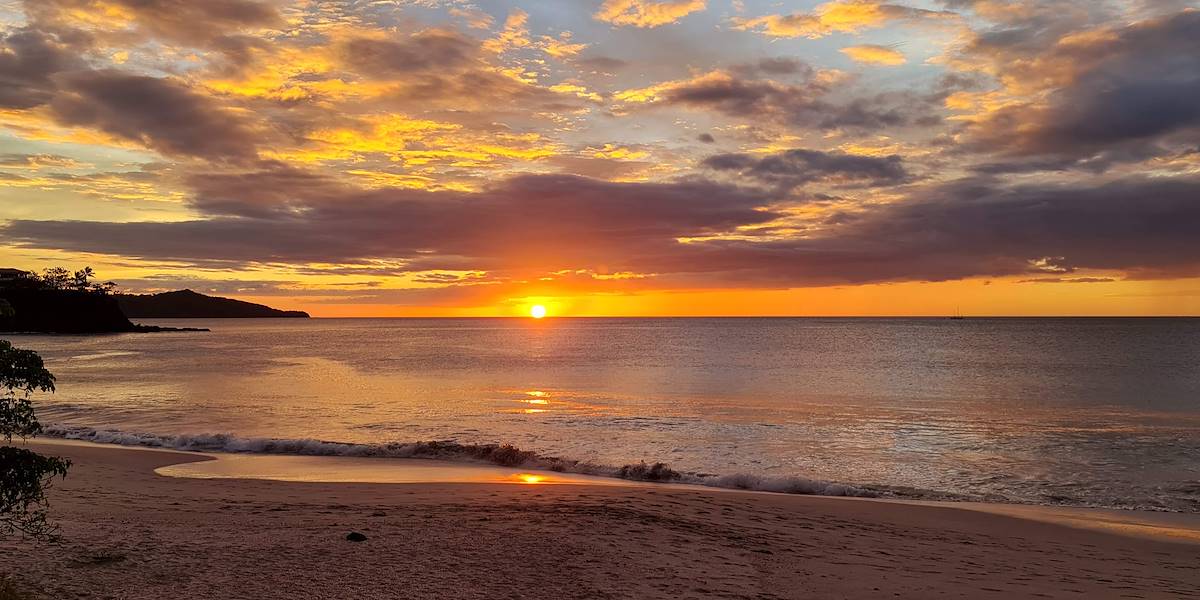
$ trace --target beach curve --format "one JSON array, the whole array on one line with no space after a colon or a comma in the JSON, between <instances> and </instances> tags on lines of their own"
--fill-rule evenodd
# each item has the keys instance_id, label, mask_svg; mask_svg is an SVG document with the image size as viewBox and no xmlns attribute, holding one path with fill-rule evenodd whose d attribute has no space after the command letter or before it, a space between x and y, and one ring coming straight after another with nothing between
<instances>
[{"instance_id":1,"label":"beach curve","mask_svg":"<svg viewBox=\"0 0 1200 600\"><path fill-rule=\"evenodd\" d=\"M53 514L63 526L61 545L32 545L11 541L0 542L0 561L17 579L40 585L49 597L153 598L169 592L195 598L479 598L712 597L735 598L841 597L845 598L1072 595L1103 598L1135 594L1148 598L1186 597L1200 588L1200 546L1166 538L1135 537L964 509L957 504L938 505L651 486L511 485L484 483L417 483L405 485L163 477L155 469L212 458L198 454L87 445L37 442L37 449L70 457L76 464L69 478L52 490ZM344 540L349 531L363 532L368 541L358 544Z\"/></svg>"}]
</instances>

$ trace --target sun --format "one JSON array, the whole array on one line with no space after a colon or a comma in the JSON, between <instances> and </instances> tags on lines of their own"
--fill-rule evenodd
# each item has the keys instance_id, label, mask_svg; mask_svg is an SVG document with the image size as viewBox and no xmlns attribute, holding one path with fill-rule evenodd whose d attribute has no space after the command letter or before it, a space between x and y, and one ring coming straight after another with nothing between
<instances>
[{"instance_id":1,"label":"sun","mask_svg":"<svg viewBox=\"0 0 1200 600\"><path fill-rule=\"evenodd\" d=\"M544 305L537 304L539 305L533 305L530 309L530 316L536 319L541 319L547 316L547 310Z\"/></svg>"}]
</instances>

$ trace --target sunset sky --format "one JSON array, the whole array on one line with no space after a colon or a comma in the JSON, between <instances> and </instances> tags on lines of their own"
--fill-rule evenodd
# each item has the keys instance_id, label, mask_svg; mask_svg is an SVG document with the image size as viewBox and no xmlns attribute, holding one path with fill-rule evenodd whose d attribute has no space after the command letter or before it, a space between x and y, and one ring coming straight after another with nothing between
<instances>
[{"instance_id":1,"label":"sunset sky","mask_svg":"<svg viewBox=\"0 0 1200 600\"><path fill-rule=\"evenodd\" d=\"M1196 2L1165 0L770 1L766 0L348 0L0 0L0 267L90 266L131 292L185 288L309 311L317 316L522 314L543 303L552 315L849 315L1200 314L1200 14Z\"/></svg>"}]
</instances>

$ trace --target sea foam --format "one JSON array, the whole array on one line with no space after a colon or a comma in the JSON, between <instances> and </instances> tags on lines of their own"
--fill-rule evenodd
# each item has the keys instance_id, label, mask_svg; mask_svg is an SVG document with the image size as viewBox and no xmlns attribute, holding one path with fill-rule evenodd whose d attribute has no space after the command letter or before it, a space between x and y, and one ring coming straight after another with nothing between
<instances>
[{"instance_id":1,"label":"sea foam","mask_svg":"<svg viewBox=\"0 0 1200 600\"><path fill-rule=\"evenodd\" d=\"M620 467L543 455L506 444L464 444L452 441L397 442L373 444L348 443L306 439L248 438L219 433L165 435L79 427L52 425L45 428L44 434L51 437L107 444L160 448L187 451L316 456L335 456L389 459L433 459L447 461L494 464L501 466L615 478L636 481L699 485L708 487L810 495L876 497L881 493L868 488L791 476L765 476L749 474L712 475L678 471L661 462L627 464Z\"/></svg>"}]
</instances>

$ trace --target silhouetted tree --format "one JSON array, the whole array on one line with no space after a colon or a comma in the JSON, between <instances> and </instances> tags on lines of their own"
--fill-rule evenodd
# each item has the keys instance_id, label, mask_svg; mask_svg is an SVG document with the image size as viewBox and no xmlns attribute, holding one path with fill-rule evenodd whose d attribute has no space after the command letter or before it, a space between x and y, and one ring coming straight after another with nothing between
<instances>
[{"instance_id":1,"label":"silhouetted tree","mask_svg":"<svg viewBox=\"0 0 1200 600\"><path fill-rule=\"evenodd\" d=\"M26 449L4 446L0 448L0 535L19 533L37 538L52 537L55 528L47 519L46 491L55 477L65 477L71 463L65 459L43 456ZM0 436L9 444L14 436L24 439L38 434L43 430L36 418L30 396L35 392L53 392L55 378L44 366L43 359L34 351L14 348L7 340L0 340Z\"/></svg>"},{"instance_id":2,"label":"silhouetted tree","mask_svg":"<svg viewBox=\"0 0 1200 600\"><path fill-rule=\"evenodd\" d=\"M6 283L6 287L22 289L71 290L106 295L114 292L118 286L113 282L94 282L95 272L90 266L73 272L63 267L53 267L43 271L41 275L31 274L17 277Z\"/></svg>"},{"instance_id":3,"label":"silhouetted tree","mask_svg":"<svg viewBox=\"0 0 1200 600\"><path fill-rule=\"evenodd\" d=\"M55 289L73 289L77 291L104 294L111 293L118 286L113 282L100 283L91 281L95 278L95 271L89 266L70 274L65 268L59 267L48 269L42 279L49 285Z\"/></svg>"},{"instance_id":4,"label":"silhouetted tree","mask_svg":"<svg viewBox=\"0 0 1200 600\"><path fill-rule=\"evenodd\" d=\"M44 270L40 278L42 285L48 289L59 290L69 289L75 281L75 276L67 269L63 267L55 267Z\"/></svg>"},{"instance_id":5,"label":"silhouetted tree","mask_svg":"<svg viewBox=\"0 0 1200 600\"><path fill-rule=\"evenodd\" d=\"M81 270L74 271L72 286L79 291L87 291L91 286L90 280L95 277L94 270L89 266Z\"/></svg>"}]
</instances>

